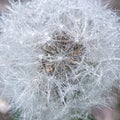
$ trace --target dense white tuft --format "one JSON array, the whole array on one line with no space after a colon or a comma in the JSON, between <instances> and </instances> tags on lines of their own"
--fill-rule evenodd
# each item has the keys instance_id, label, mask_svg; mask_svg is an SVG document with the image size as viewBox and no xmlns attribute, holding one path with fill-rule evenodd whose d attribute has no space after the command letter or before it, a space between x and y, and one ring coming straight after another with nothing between
<instances>
[{"instance_id":1,"label":"dense white tuft","mask_svg":"<svg viewBox=\"0 0 120 120\"><path fill-rule=\"evenodd\" d=\"M33 1L21 3L20 2L16 3L12 2L7 12L2 14L0 22L0 62L0 82L2 91L1 96L8 100L14 110L19 110L20 116L20 120L71 120L74 118L82 118L87 119L87 116L91 113L91 109L95 106L99 107L102 106L111 106L112 98L110 94L112 87L120 78L119 71L120 73L120 29L117 22L118 19L116 14L102 6L98 0L33 0Z\"/></svg>"}]
</instances>

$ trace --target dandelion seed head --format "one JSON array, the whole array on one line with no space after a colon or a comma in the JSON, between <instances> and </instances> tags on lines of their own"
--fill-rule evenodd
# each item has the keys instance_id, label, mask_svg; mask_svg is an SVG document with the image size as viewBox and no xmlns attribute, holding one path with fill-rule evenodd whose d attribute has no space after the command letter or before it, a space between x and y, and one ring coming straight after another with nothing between
<instances>
[{"instance_id":1,"label":"dandelion seed head","mask_svg":"<svg viewBox=\"0 0 120 120\"><path fill-rule=\"evenodd\" d=\"M4 13L1 17L0 26L1 24L0 51L0 80L1 86L0 91L2 88L1 96L8 101L14 111L20 111L20 119L23 120L70 120L79 118L88 120L87 116L91 114L91 110L94 106L97 107L104 106L111 107L113 101L112 96L109 95L112 88L120 78L119 74L120 70L119 64L120 64L119 48L120 40L120 29L117 22L118 18L115 13L101 5L99 1L95 0L46 0L45 1L39 0L26 2L20 4L11 2L11 7L8 8L8 12Z\"/></svg>"}]
</instances>

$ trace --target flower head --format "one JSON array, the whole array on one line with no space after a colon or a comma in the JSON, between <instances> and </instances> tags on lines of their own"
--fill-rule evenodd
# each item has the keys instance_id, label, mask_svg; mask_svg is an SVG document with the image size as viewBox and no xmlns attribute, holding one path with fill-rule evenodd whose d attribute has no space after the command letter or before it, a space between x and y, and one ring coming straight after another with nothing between
<instances>
[{"instance_id":1,"label":"flower head","mask_svg":"<svg viewBox=\"0 0 120 120\"><path fill-rule=\"evenodd\" d=\"M112 104L107 100L112 101L109 94L112 87L119 79L119 67L120 57L118 53L120 48L120 38L119 29L117 21L117 16L112 11L107 9L96 0L47 0L37 0L23 3L11 3L9 11L2 14L0 23L1 25L0 48L0 79L2 84L3 82L4 89L1 94L4 98L8 99L11 105L15 110L19 110L21 114L20 116L22 120L71 120L74 118L82 118L87 119L87 117L90 113L92 107L97 106L109 106Z\"/></svg>"}]
</instances>

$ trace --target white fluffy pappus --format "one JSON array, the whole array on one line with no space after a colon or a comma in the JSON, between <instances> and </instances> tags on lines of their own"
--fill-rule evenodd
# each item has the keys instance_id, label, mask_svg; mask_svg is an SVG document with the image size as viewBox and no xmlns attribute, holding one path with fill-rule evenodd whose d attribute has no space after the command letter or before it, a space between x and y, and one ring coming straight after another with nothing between
<instances>
[{"instance_id":1,"label":"white fluffy pappus","mask_svg":"<svg viewBox=\"0 0 120 120\"><path fill-rule=\"evenodd\" d=\"M1 97L7 99L15 111L19 110L20 120L71 120L79 118L86 120L91 113L91 109L95 106L96 107L105 106L109 107L112 105L113 99L110 95L111 88L120 80L120 54L119 56L120 48L120 29L117 22L118 18L111 10L109 10L102 6L98 0L31 0L33 1L23 3L19 2L17 3L11 2L11 5L8 11L2 14L0 22L1 27L0 42L0 71L1 93Z\"/></svg>"}]
</instances>

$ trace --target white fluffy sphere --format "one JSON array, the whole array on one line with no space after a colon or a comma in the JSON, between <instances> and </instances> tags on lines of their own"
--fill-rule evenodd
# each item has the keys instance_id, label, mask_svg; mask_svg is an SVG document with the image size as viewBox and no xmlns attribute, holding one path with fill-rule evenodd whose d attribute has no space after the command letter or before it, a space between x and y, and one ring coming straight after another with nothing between
<instances>
[{"instance_id":1,"label":"white fluffy sphere","mask_svg":"<svg viewBox=\"0 0 120 120\"><path fill-rule=\"evenodd\" d=\"M117 22L118 18L112 11L104 8L98 0L33 0L29 2L19 3L10 2L12 3L7 12L2 14L0 22L1 31L0 38L0 73L1 91L1 96L8 100L14 110L20 111L20 120L71 120L78 118L88 119L88 116L91 112L92 107L111 106L112 101L112 97L109 95L112 88L120 78L119 71L120 73L120 30Z\"/></svg>"}]
</instances>

